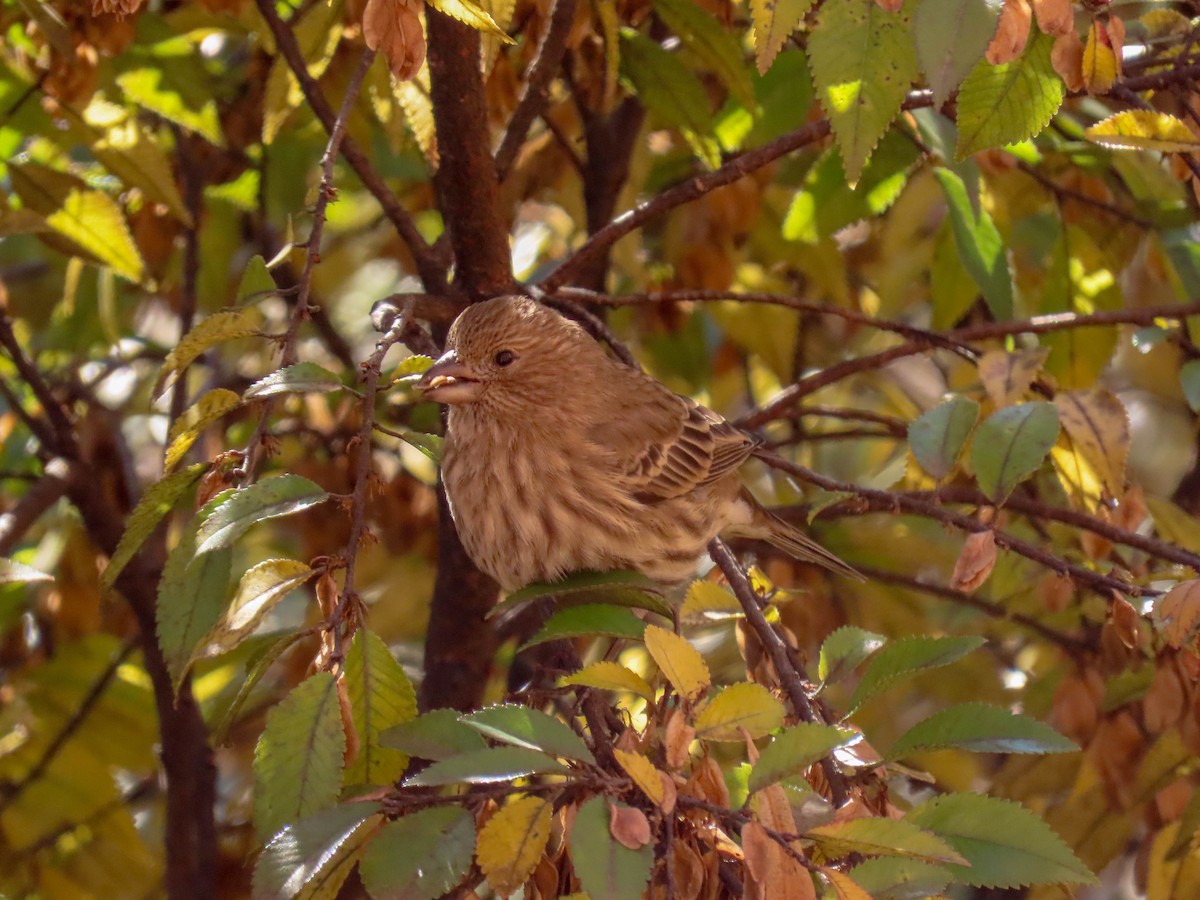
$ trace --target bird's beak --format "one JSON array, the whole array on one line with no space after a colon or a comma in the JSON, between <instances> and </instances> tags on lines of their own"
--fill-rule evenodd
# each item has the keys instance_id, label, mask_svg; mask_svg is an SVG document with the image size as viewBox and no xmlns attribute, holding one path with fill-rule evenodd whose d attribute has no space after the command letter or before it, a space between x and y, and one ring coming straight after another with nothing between
<instances>
[{"instance_id":1,"label":"bird's beak","mask_svg":"<svg viewBox=\"0 0 1200 900\"><path fill-rule=\"evenodd\" d=\"M477 399L482 388L482 384L470 367L458 361L455 350L447 352L434 363L417 383L416 388L424 393L424 399L449 404L472 402Z\"/></svg>"}]
</instances>

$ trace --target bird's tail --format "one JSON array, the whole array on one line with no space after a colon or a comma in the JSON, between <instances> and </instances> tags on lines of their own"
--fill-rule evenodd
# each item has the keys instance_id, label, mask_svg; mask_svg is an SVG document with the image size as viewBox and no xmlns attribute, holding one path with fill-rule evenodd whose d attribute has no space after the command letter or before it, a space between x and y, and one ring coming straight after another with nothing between
<instances>
[{"instance_id":1,"label":"bird's tail","mask_svg":"<svg viewBox=\"0 0 1200 900\"><path fill-rule=\"evenodd\" d=\"M817 564L835 573L861 581L866 580L864 576L849 564L804 534L797 528L760 505L747 491L742 491L742 499L752 507L752 513L749 524L733 527L730 531L750 537L762 539L799 560Z\"/></svg>"}]
</instances>

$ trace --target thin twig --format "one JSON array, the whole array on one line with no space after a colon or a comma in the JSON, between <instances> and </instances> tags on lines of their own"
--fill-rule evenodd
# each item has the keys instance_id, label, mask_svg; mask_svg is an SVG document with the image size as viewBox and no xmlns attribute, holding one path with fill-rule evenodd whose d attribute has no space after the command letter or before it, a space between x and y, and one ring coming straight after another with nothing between
<instances>
[{"instance_id":1,"label":"thin twig","mask_svg":"<svg viewBox=\"0 0 1200 900\"><path fill-rule=\"evenodd\" d=\"M435 255L420 233L410 215L374 168L366 155L351 137L342 142L341 153L367 189L378 201L384 213L408 248L414 259L420 277L429 290L444 289L446 282L446 267ZM337 118L318 84L309 72L291 27L280 18L273 0L255 0L256 6L270 28L278 50L297 79L308 103L331 137L335 129Z\"/></svg>"},{"instance_id":2,"label":"thin twig","mask_svg":"<svg viewBox=\"0 0 1200 900\"><path fill-rule=\"evenodd\" d=\"M41 405L50 426L48 431L31 418L1 379L0 387L11 407L26 423L48 450L74 456L77 451L77 444L69 414L63 404L57 399L43 374L36 366L17 341L13 327L13 323L6 311L0 309L0 342L15 366L20 377L30 388Z\"/></svg>"},{"instance_id":3,"label":"thin twig","mask_svg":"<svg viewBox=\"0 0 1200 900\"><path fill-rule=\"evenodd\" d=\"M1059 200L1070 199L1103 211L1145 230L1154 229L1154 222L1122 209L1114 204L1059 184L1031 165L1019 159L1016 167L1044 187Z\"/></svg>"},{"instance_id":4,"label":"thin twig","mask_svg":"<svg viewBox=\"0 0 1200 900\"><path fill-rule=\"evenodd\" d=\"M185 227L180 294L180 305L178 313L181 340L193 328L197 309L197 287L200 264L199 233L203 201L203 187L200 173L191 157L189 140L180 127L173 126L186 209L192 221ZM169 423L172 427L187 406L187 377L182 373L173 386L169 412Z\"/></svg>"},{"instance_id":5,"label":"thin twig","mask_svg":"<svg viewBox=\"0 0 1200 900\"><path fill-rule=\"evenodd\" d=\"M748 622L771 659L782 686L789 698L796 715L805 722L824 724L823 717L805 689L803 680L793 663L782 638L767 621L762 611L760 600L749 579L729 548L720 538L714 538L708 545L709 555L721 570L742 607ZM822 769L830 786L831 798L836 809L842 807L849 799L846 782L835 761L830 755L821 759Z\"/></svg>"},{"instance_id":6,"label":"thin twig","mask_svg":"<svg viewBox=\"0 0 1200 900\"><path fill-rule=\"evenodd\" d=\"M7 555L26 532L39 519L41 515L62 497L67 489L66 476L69 468L64 460L54 459L45 465L44 473L24 494L14 506L0 515L0 556Z\"/></svg>"},{"instance_id":7,"label":"thin twig","mask_svg":"<svg viewBox=\"0 0 1200 900\"><path fill-rule=\"evenodd\" d=\"M548 26L533 61L529 67L521 97L510 119L495 155L495 163L498 179L504 180L532 123L544 107L549 88L560 66L566 47L566 41L575 17L577 0L555 0Z\"/></svg>"}]
</instances>

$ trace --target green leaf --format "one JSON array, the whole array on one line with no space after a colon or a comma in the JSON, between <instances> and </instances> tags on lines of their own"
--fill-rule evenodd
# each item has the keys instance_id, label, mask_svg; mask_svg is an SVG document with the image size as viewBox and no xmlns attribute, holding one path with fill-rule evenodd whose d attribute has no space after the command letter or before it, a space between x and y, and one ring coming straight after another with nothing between
<instances>
[{"instance_id":1,"label":"green leaf","mask_svg":"<svg viewBox=\"0 0 1200 900\"><path fill-rule=\"evenodd\" d=\"M1065 95L1065 85L1051 65L1051 52L1055 39L1034 29L1021 58L995 67L982 58L962 82L957 97L957 122L958 130L957 157L960 161L973 153L1014 143L1033 137L1044 129L1061 106Z\"/></svg>"},{"instance_id":2,"label":"green leaf","mask_svg":"<svg viewBox=\"0 0 1200 900\"><path fill-rule=\"evenodd\" d=\"M365 628L360 628L353 637L345 658L345 676L351 707L351 719L360 741L358 756L347 766L344 777L347 784L389 785L402 775L408 763L408 756L382 741L382 735L388 729L413 719L417 713L417 703L414 689L403 669L379 636Z\"/></svg>"},{"instance_id":3,"label":"green leaf","mask_svg":"<svg viewBox=\"0 0 1200 900\"><path fill-rule=\"evenodd\" d=\"M228 548L197 556L197 532L226 494L222 494L212 500L189 521L178 543L168 556L157 593L156 617L158 641L174 683L177 689L201 645L218 621L226 605L232 555Z\"/></svg>"},{"instance_id":4,"label":"green leaf","mask_svg":"<svg viewBox=\"0 0 1200 900\"><path fill-rule=\"evenodd\" d=\"M890 686L896 681L921 671L950 664L981 646L984 642L984 638L973 636L955 636L941 637L915 636L889 643L872 656L854 692L846 713L847 717L852 714L865 702Z\"/></svg>"},{"instance_id":5,"label":"green leaf","mask_svg":"<svg viewBox=\"0 0 1200 900\"><path fill-rule=\"evenodd\" d=\"M128 518L120 540L100 579L101 588L108 589L112 587L120 573L165 516L175 505L183 495L201 476L208 466L201 463L165 477L146 490Z\"/></svg>"},{"instance_id":6,"label":"green leaf","mask_svg":"<svg viewBox=\"0 0 1200 900\"><path fill-rule=\"evenodd\" d=\"M430 760L440 760L457 755L486 749L487 745L480 733L461 721L462 712L451 709L436 709L421 715L410 721L389 728L381 736L381 745L402 751L412 757Z\"/></svg>"},{"instance_id":7,"label":"green leaf","mask_svg":"<svg viewBox=\"0 0 1200 900\"><path fill-rule=\"evenodd\" d=\"M227 610L208 637L208 641L225 651L233 648L256 629L268 612L276 606L280 600L312 578L317 572L305 563L289 559L270 559L255 565L242 576Z\"/></svg>"},{"instance_id":8,"label":"green leaf","mask_svg":"<svg viewBox=\"0 0 1200 900\"><path fill-rule=\"evenodd\" d=\"M831 148L822 155L808 172L802 189L796 193L784 219L783 234L785 238L811 244L833 236L847 226L859 221L881 215L898 199L919 156L918 148L898 129L893 129L886 134L873 154L856 187L851 187L847 181L840 156Z\"/></svg>"},{"instance_id":9,"label":"green leaf","mask_svg":"<svg viewBox=\"0 0 1200 900\"><path fill-rule=\"evenodd\" d=\"M1193 412L1200 412L1200 360L1190 360L1180 367L1179 376L1180 382L1186 401Z\"/></svg>"},{"instance_id":10,"label":"green leaf","mask_svg":"<svg viewBox=\"0 0 1200 900\"><path fill-rule=\"evenodd\" d=\"M857 735L853 730L834 726L800 723L778 733L762 751L750 774L748 788L751 793L758 791L794 774L801 774L814 763L823 758L836 748L850 743Z\"/></svg>"},{"instance_id":11,"label":"green leaf","mask_svg":"<svg viewBox=\"0 0 1200 900\"><path fill-rule=\"evenodd\" d=\"M939 480L949 475L954 469L959 456L977 420L980 409L979 403L962 395L955 395L922 415L911 423L908 429L909 444L918 463L930 474Z\"/></svg>"},{"instance_id":12,"label":"green leaf","mask_svg":"<svg viewBox=\"0 0 1200 900\"><path fill-rule=\"evenodd\" d=\"M318 364L310 362L300 362L267 375L247 388L243 395L245 400L259 399L265 397L285 393L327 392L341 389L345 387L340 378L336 375Z\"/></svg>"},{"instance_id":13,"label":"green leaf","mask_svg":"<svg viewBox=\"0 0 1200 900\"><path fill-rule=\"evenodd\" d=\"M1002 3L998 0L920 0L914 13L913 32L917 54L929 86L933 91L935 108L940 108L982 57L996 30Z\"/></svg>"},{"instance_id":14,"label":"green leaf","mask_svg":"<svg viewBox=\"0 0 1200 900\"><path fill-rule=\"evenodd\" d=\"M364 847L382 820L377 803L348 803L321 811L289 825L276 835L264 849L255 866L252 897L256 900L278 900L282 898L332 898L362 853Z\"/></svg>"},{"instance_id":15,"label":"green leaf","mask_svg":"<svg viewBox=\"0 0 1200 900\"><path fill-rule=\"evenodd\" d=\"M570 853L573 866L581 886L592 900L623 900L642 896L648 884L654 858L653 842L636 850L632 850L618 843L612 836L610 826L611 817L608 800L601 796L594 796L578 808L571 837Z\"/></svg>"},{"instance_id":16,"label":"green leaf","mask_svg":"<svg viewBox=\"0 0 1200 900\"><path fill-rule=\"evenodd\" d=\"M302 682L268 713L265 728L256 747L253 767L255 779L255 831L263 840L275 834L287 823L294 822L334 804L342 788L342 765L346 742L341 717L335 678L329 672L318 672Z\"/></svg>"},{"instance_id":17,"label":"green leaf","mask_svg":"<svg viewBox=\"0 0 1200 900\"><path fill-rule=\"evenodd\" d=\"M822 644L818 664L818 676L822 682L834 682L846 676L888 641L883 636L854 626L843 626L830 634Z\"/></svg>"},{"instance_id":18,"label":"green leaf","mask_svg":"<svg viewBox=\"0 0 1200 900\"><path fill-rule=\"evenodd\" d=\"M1166 854L1166 860L1171 861L1183 858L1192 848L1194 839L1200 828L1200 792L1193 791L1192 795L1179 820L1179 825L1176 836Z\"/></svg>"},{"instance_id":19,"label":"green leaf","mask_svg":"<svg viewBox=\"0 0 1200 900\"><path fill-rule=\"evenodd\" d=\"M139 283L144 275L144 265L120 207L103 191L89 189L86 182L36 163L8 163L9 177L13 191L20 197L25 209L42 216L47 226L79 248L86 254L128 281Z\"/></svg>"},{"instance_id":20,"label":"green leaf","mask_svg":"<svg viewBox=\"0 0 1200 900\"><path fill-rule=\"evenodd\" d=\"M212 746L221 746L225 741L229 730L237 720L238 715L254 688L258 684L269 669L286 651L310 634L307 629L283 634L270 644L248 664L246 676L241 682L237 693L212 732Z\"/></svg>"},{"instance_id":21,"label":"green leaf","mask_svg":"<svg viewBox=\"0 0 1200 900\"><path fill-rule=\"evenodd\" d=\"M196 553L202 555L230 546L253 525L263 520L290 515L325 501L329 496L322 488L302 476L291 474L284 474L229 493L204 521L197 534L198 543Z\"/></svg>"},{"instance_id":22,"label":"green leaf","mask_svg":"<svg viewBox=\"0 0 1200 900\"><path fill-rule=\"evenodd\" d=\"M849 870L847 874L872 897L889 898L893 900L923 900L928 897L940 895L942 891L953 879L952 873L942 866L930 864L916 859L900 857L878 857L866 860Z\"/></svg>"},{"instance_id":23,"label":"green leaf","mask_svg":"<svg viewBox=\"0 0 1200 900\"><path fill-rule=\"evenodd\" d=\"M360 873L365 887L373 900L432 900L449 894L465 878L472 862L476 836L474 816L462 809L444 807L421 810L386 824L371 842L361 860Z\"/></svg>"},{"instance_id":24,"label":"green leaf","mask_svg":"<svg viewBox=\"0 0 1200 900\"><path fill-rule=\"evenodd\" d=\"M1059 433L1059 414L1053 402L1037 401L1004 408L993 414L979 426L973 442L971 460L980 488L989 499L998 504L1004 501L1016 485L1037 470L1056 441Z\"/></svg>"},{"instance_id":25,"label":"green leaf","mask_svg":"<svg viewBox=\"0 0 1200 900\"><path fill-rule=\"evenodd\" d=\"M817 841L824 853L833 858L843 857L855 853L867 855L900 856L937 864L966 862L965 858L945 841L907 820L880 817L853 819L822 826L806 831L805 836Z\"/></svg>"},{"instance_id":26,"label":"green leaf","mask_svg":"<svg viewBox=\"0 0 1200 900\"><path fill-rule=\"evenodd\" d=\"M712 169L720 164L720 150L713 136L713 119L707 95L700 82L678 57L665 50L656 42L630 28L622 28L620 35L620 73L649 112L666 124L678 128L700 159Z\"/></svg>"},{"instance_id":27,"label":"green leaf","mask_svg":"<svg viewBox=\"0 0 1200 900\"><path fill-rule=\"evenodd\" d=\"M755 107L754 88L745 64L738 40L709 12L691 0L654 0L654 8L657 15L680 39L685 48L717 76L735 98L749 110Z\"/></svg>"},{"instance_id":28,"label":"green leaf","mask_svg":"<svg viewBox=\"0 0 1200 900\"><path fill-rule=\"evenodd\" d=\"M254 308L219 311L199 322L184 336L166 358L153 392L155 396L161 394L196 358L215 345L229 340L260 334L262 314Z\"/></svg>"},{"instance_id":29,"label":"green leaf","mask_svg":"<svg viewBox=\"0 0 1200 900\"><path fill-rule=\"evenodd\" d=\"M867 160L897 114L910 87L919 74L906 11L888 13L873 0L841 0L821 6L817 22L808 39L808 57L819 102L827 114L843 160L848 182L852 186L858 182Z\"/></svg>"},{"instance_id":30,"label":"green leaf","mask_svg":"<svg viewBox=\"0 0 1200 900\"><path fill-rule=\"evenodd\" d=\"M948 867L959 881L972 886L1014 888L1027 885L1065 883L1095 884L1096 878L1054 831L1039 817L1017 803L993 797L967 793L954 793L932 799L914 808L906 817L907 821L936 833L969 861L969 866L952 865Z\"/></svg>"},{"instance_id":31,"label":"green leaf","mask_svg":"<svg viewBox=\"0 0 1200 900\"><path fill-rule=\"evenodd\" d=\"M640 640L645 628L645 622L627 609L608 605L588 604L561 610L553 614L539 631L524 644L525 648L549 641L562 638L600 635Z\"/></svg>"},{"instance_id":32,"label":"green leaf","mask_svg":"<svg viewBox=\"0 0 1200 900\"><path fill-rule=\"evenodd\" d=\"M182 459L204 429L238 407L242 399L233 391L221 388L216 388L206 393L177 419L173 425L168 436L168 446L164 461L164 470L170 472Z\"/></svg>"},{"instance_id":33,"label":"green leaf","mask_svg":"<svg viewBox=\"0 0 1200 900\"><path fill-rule=\"evenodd\" d=\"M760 73L766 73L776 58L784 44L813 6L816 0L751 0L751 12L753 24L757 68Z\"/></svg>"},{"instance_id":34,"label":"green leaf","mask_svg":"<svg viewBox=\"0 0 1200 900\"><path fill-rule=\"evenodd\" d=\"M435 360L428 356L418 354L414 354L401 360L392 374L392 380L411 377L419 377L433 365Z\"/></svg>"},{"instance_id":35,"label":"green leaf","mask_svg":"<svg viewBox=\"0 0 1200 900\"><path fill-rule=\"evenodd\" d=\"M697 715L695 722L696 736L701 739L719 741L742 741L747 732L752 739L760 738L779 728L783 723L786 716L786 710L781 701L762 685L750 682L740 682L726 686L714 695Z\"/></svg>"},{"instance_id":36,"label":"green leaf","mask_svg":"<svg viewBox=\"0 0 1200 900\"><path fill-rule=\"evenodd\" d=\"M266 262L262 256L257 254L251 258L243 272L239 283L235 305L239 306L248 302L253 302L278 292L278 287L267 266Z\"/></svg>"},{"instance_id":37,"label":"green leaf","mask_svg":"<svg viewBox=\"0 0 1200 900\"><path fill-rule=\"evenodd\" d=\"M594 758L580 737L565 723L539 710L514 704L505 704L486 708L462 717L462 721L492 739L517 746L541 751L559 757L594 762Z\"/></svg>"},{"instance_id":38,"label":"green leaf","mask_svg":"<svg viewBox=\"0 0 1200 900\"><path fill-rule=\"evenodd\" d=\"M637 572L616 570L605 572L584 571L572 574L556 582L530 584L510 594L487 614L490 619L502 613L509 613L524 604L543 597L572 598L578 602L601 603L642 608L670 617L672 608L661 599L662 586Z\"/></svg>"},{"instance_id":39,"label":"green leaf","mask_svg":"<svg viewBox=\"0 0 1200 900\"><path fill-rule=\"evenodd\" d=\"M224 146L217 106L199 59L180 57L173 60L127 71L117 76L116 81L128 98L135 103L203 137L216 146Z\"/></svg>"},{"instance_id":40,"label":"green leaf","mask_svg":"<svg viewBox=\"0 0 1200 900\"><path fill-rule=\"evenodd\" d=\"M934 173L946 197L952 229L961 262L978 287L994 317L1002 321L1011 320L1013 312L1013 284L1003 240L990 215L984 208L973 205L965 184L955 172L945 168L935 168Z\"/></svg>"},{"instance_id":41,"label":"green leaf","mask_svg":"<svg viewBox=\"0 0 1200 900\"><path fill-rule=\"evenodd\" d=\"M53 581L52 576L33 567L18 561L4 557L0 557L0 585L24 583L33 583Z\"/></svg>"},{"instance_id":42,"label":"green leaf","mask_svg":"<svg viewBox=\"0 0 1200 900\"><path fill-rule=\"evenodd\" d=\"M986 703L964 703L943 710L917 724L897 740L887 753L888 759L898 759L913 752L933 749L956 748L977 752L1039 754L1077 751L1080 747L1048 726L1028 716Z\"/></svg>"},{"instance_id":43,"label":"green leaf","mask_svg":"<svg viewBox=\"0 0 1200 900\"><path fill-rule=\"evenodd\" d=\"M92 144L91 152L100 163L127 186L139 189L148 200L165 206L178 221L188 228L192 225L192 218L179 192L171 166L160 143L133 118L111 127L101 139Z\"/></svg>"},{"instance_id":44,"label":"green leaf","mask_svg":"<svg viewBox=\"0 0 1200 900\"><path fill-rule=\"evenodd\" d=\"M561 762L542 752L521 747L500 747L466 752L438 761L405 781L405 786L435 786L457 784L481 784L512 780L532 774L566 774L569 770Z\"/></svg>"},{"instance_id":45,"label":"green leaf","mask_svg":"<svg viewBox=\"0 0 1200 900\"><path fill-rule=\"evenodd\" d=\"M439 466L442 460L444 440L441 436L411 431L396 433L404 442L414 447Z\"/></svg>"}]
</instances>

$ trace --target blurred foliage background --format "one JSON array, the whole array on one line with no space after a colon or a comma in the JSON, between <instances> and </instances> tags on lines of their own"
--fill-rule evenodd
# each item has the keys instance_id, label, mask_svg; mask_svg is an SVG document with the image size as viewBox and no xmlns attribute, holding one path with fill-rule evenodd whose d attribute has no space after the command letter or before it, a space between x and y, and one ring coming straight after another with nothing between
<instances>
[{"instance_id":1,"label":"blurred foliage background","mask_svg":"<svg viewBox=\"0 0 1200 900\"><path fill-rule=\"evenodd\" d=\"M1186 2L1057 3L669 0L493 0L465 3L73 0L4 0L0 16L0 557L0 674L0 893L15 897L246 896L264 836L255 831L255 751L268 712L329 655L328 620L340 594L361 599L364 619L418 687L422 708L501 701L524 622L497 629L478 615L496 600L438 524L437 467L422 436L441 431L437 408L416 401L400 349L386 357L369 452L363 451L362 366L378 345L371 309L383 298L428 329L402 340L429 353L465 302L528 284L591 314L658 379L764 435L770 449L825 481L757 466L750 485L871 577L859 585L747 546L765 579L798 598L778 605L780 621L813 674L823 639L846 623L883 635L983 635L988 644L945 673L928 671L854 713L853 725L877 748L948 704L983 700L1051 722L1083 751L1046 756L920 751L887 781L900 810L931 786L1016 799L1043 816L1102 881L1076 897L1189 897L1200 892L1198 603L1185 593L1200 557L1196 416L1200 406L1200 254L1195 217L1199 123L1196 5ZM218 605L245 571L274 558L302 561L313 581L276 598L255 632L210 655L199 640L190 676L160 643L164 559L185 529L189 502L279 471L306 477L333 499L249 530L230 548ZM1055 404L1063 428L1006 490L989 490L976 446L919 445L909 426L951 397L972 399L978 420L1027 403ZM138 547L114 587L100 580L140 498L163 477L166 469L200 465L136 532ZM747 677L733 619L685 628L722 683ZM312 389L245 393L273 371L310 362L335 378ZM425 674L471 656L460 685ZM223 322L181 354L181 338L208 319ZM847 707L853 680L822 695L835 710ZM649 677L654 663L634 647L621 660ZM720 756L729 778L744 756Z\"/></svg>"}]
</instances>

